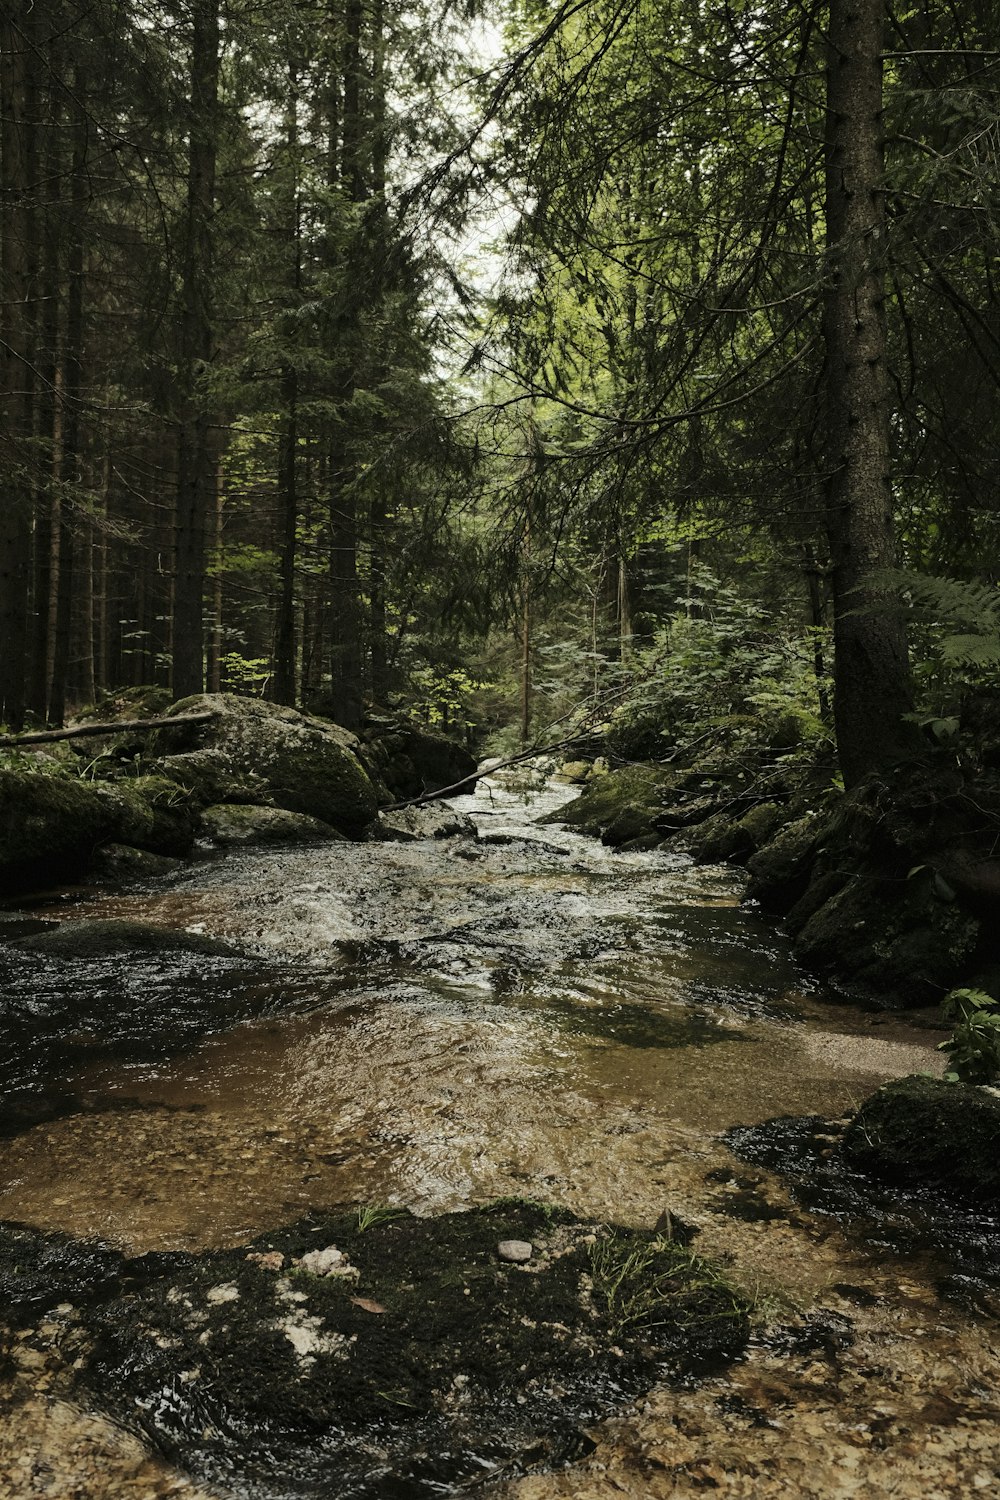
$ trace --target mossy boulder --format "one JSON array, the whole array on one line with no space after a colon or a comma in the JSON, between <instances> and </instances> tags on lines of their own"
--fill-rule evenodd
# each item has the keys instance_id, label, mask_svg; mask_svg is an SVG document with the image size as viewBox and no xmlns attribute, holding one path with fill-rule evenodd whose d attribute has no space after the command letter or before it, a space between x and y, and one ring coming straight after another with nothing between
<instances>
[{"instance_id":1,"label":"mossy boulder","mask_svg":"<svg viewBox=\"0 0 1000 1500\"><path fill-rule=\"evenodd\" d=\"M307 815L282 808L228 803L206 807L201 814L200 835L222 848L257 843L297 843L339 840L344 836L328 824Z\"/></svg>"},{"instance_id":2,"label":"mossy boulder","mask_svg":"<svg viewBox=\"0 0 1000 1500\"><path fill-rule=\"evenodd\" d=\"M237 950L223 940L205 934L167 928L131 920L98 919L63 922L48 930L22 938L14 946L23 950L66 959L102 959L113 954L138 952L146 954L173 953L193 954L205 957L239 958Z\"/></svg>"},{"instance_id":3,"label":"mossy boulder","mask_svg":"<svg viewBox=\"0 0 1000 1500\"><path fill-rule=\"evenodd\" d=\"M639 765L626 767L591 777L580 797L538 820L540 824L563 823L584 833L602 835L619 819L622 833L619 844L652 831L652 820L661 811L672 784L670 774L657 765Z\"/></svg>"},{"instance_id":4,"label":"mossy boulder","mask_svg":"<svg viewBox=\"0 0 1000 1500\"><path fill-rule=\"evenodd\" d=\"M195 819L189 796L172 781L162 776L148 775L109 782L94 782L94 791L108 808L113 818L115 841L166 856L182 857L190 851L194 836Z\"/></svg>"},{"instance_id":5,"label":"mossy boulder","mask_svg":"<svg viewBox=\"0 0 1000 1500\"><path fill-rule=\"evenodd\" d=\"M810 881L816 849L819 820L810 813L784 826L774 838L749 858L747 867L750 878L748 895L767 909L783 915L804 895Z\"/></svg>"},{"instance_id":6,"label":"mossy boulder","mask_svg":"<svg viewBox=\"0 0 1000 1500\"><path fill-rule=\"evenodd\" d=\"M171 715L180 716L209 711L214 716L206 723L156 731L166 755L160 768L178 781L198 758L192 781L208 803L230 800L267 803L316 818L348 834L360 834L372 824L377 814L377 793L359 757L360 746L356 737L329 721L313 718L283 706L228 694L205 694L182 700L171 707ZM230 787L230 795L218 795L222 786Z\"/></svg>"},{"instance_id":7,"label":"mossy boulder","mask_svg":"<svg viewBox=\"0 0 1000 1500\"><path fill-rule=\"evenodd\" d=\"M1000 1208L1000 1098L995 1092L971 1085L912 1075L884 1086L862 1104L843 1137L843 1153L850 1163L882 1179L910 1186L929 1186L951 1197Z\"/></svg>"},{"instance_id":8,"label":"mossy boulder","mask_svg":"<svg viewBox=\"0 0 1000 1500\"><path fill-rule=\"evenodd\" d=\"M477 760L465 746L442 734L399 720L374 719L367 724L362 737L362 750L386 788L388 800L404 800L451 787L477 771Z\"/></svg>"},{"instance_id":9,"label":"mossy boulder","mask_svg":"<svg viewBox=\"0 0 1000 1500\"><path fill-rule=\"evenodd\" d=\"M936 1003L977 953L980 924L959 906L936 900L930 872L907 881L864 875L853 876L809 917L796 935L796 955L812 968L831 970L859 991L888 1006L907 1007Z\"/></svg>"},{"instance_id":10,"label":"mossy boulder","mask_svg":"<svg viewBox=\"0 0 1000 1500\"><path fill-rule=\"evenodd\" d=\"M472 1211L419 1218L403 1211L360 1209L318 1214L233 1249L194 1255L176 1252L126 1260L109 1249L21 1231L0 1232L0 1284L11 1321L29 1321L57 1298L80 1308L67 1347L82 1398L143 1429L170 1461L215 1489L272 1500L340 1494L359 1500L456 1492L491 1472L556 1466L589 1449L585 1429L662 1380L710 1373L743 1351L748 1331L747 1304L721 1272L678 1241L652 1232L586 1223L544 1205L510 1200ZM87 1265L93 1288L81 1295L80 1263Z\"/></svg>"},{"instance_id":11,"label":"mossy boulder","mask_svg":"<svg viewBox=\"0 0 1000 1500\"><path fill-rule=\"evenodd\" d=\"M101 842L116 835L119 816L90 783L67 777L12 770L0 770L0 890L10 892L50 886L79 878L85 871L95 849Z\"/></svg>"}]
</instances>

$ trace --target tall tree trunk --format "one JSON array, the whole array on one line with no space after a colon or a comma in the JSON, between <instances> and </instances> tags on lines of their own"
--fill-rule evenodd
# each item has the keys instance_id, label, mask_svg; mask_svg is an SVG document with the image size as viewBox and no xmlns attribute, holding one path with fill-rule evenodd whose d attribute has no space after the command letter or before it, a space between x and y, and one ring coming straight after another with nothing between
<instances>
[{"instance_id":1,"label":"tall tree trunk","mask_svg":"<svg viewBox=\"0 0 1000 1500\"><path fill-rule=\"evenodd\" d=\"M279 567L279 595L275 636L275 698L279 703L294 706L296 699L295 587L298 510L297 480L298 418L298 372L293 360L289 359L283 367L281 379L281 429L279 437L277 472ZM301 223L298 156L298 78L295 63L289 63L289 97L286 111L285 142L291 179L288 224L292 252L289 285L290 300L293 310L299 305L301 290Z\"/></svg>"},{"instance_id":2,"label":"tall tree trunk","mask_svg":"<svg viewBox=\"0 0 1000 1500\"><path fill-rule=\"evenodd\" d=\"M209 416L202 382L213 353L211 302L213 266L212 219L215 193L220 37L218 0L193 0L190 64L190 129L180 337L180 373L181 400L178 433L175 561L172 629L173 691L177 698L203 691L204 674L203 603L205 576L205 532L213 470Z\"/></svg>"},{"instance_id":3,"label":"tall tree trunk","mask_svg":"<svg viewBox=\"0 0 1000 1500\"><path fill-rule=\"evenodd\" d=\"M28 703L39 719L47 716L52 658L51 643L54 630L54 563L58 561L56 479L56 449L61 430L62 411L56 396L60 365L60 313L63 295L62 256L62 193L63 170L61 97L59 89L50 84L45 124L46 140L42 155L45 187L41 218L40 247L40 282L41 310L37 328L36 359L38 394L35 429L39 444L40 479L35 492L34 551ZM48 44L47 63L50 80L55 78L61 61L56 36Z\"/></svg>"},{"instance_id":4,"label":"tall tree trunk","mask_svg":"<svg viewBox=\"0 0 1000 1500\"><path fill-rule=\"evenodd\" d=\"M851 786L870 771L887 768L919 747L918 731L905 717L913 707L904 623L883 575L897 563L890 474L888 397L884 296L885 222L882 99L884 0L831 0L826 115L826 207L828 279L823 322L826 349L827 527L831 547L834 620L834 712L838 752L845 785Z\"/></svg>"},{"instance_id":5,"label":"tall tree trunk","mask_svg":"<svg viewBox=\"0 0 1000 1500\"><path fill-rule=\"evenodd\" d=\"M30 262L31 217L28 205L35 186L28 178L30 155L27 137L34 124L27 116L31 89L29 70L30 51L24 25L25 7L17 0L2 0L0 7L0 444L0 458L6 471L0 520L0 718L15 730L22 727L25 709L27 625L30 567L31 486L29 476L30 443L33 429L33 392L31 375Z\"/></svg>"},{"instance_id":6,"label":"tall tree trunk","mask_svg":"<svg viewBox=\"0 0 1000 1500\"><path fill-rule=\"evenodd\" d=\"M86 179L89 123L85 105L87 89L84 73L78 67L72 80L75 106L66 264L66 322L62 364L62 455L61 474L63 490L58 529L59 557L52 681L49 703L49 717L60 725L64 720L69 669L74 589L74 553L77 518L69 498L71 489L79 487L83 339L85 219L88 188Z\"/></svg>"},{"instance_id":7,"label":"tall tree trunk","mask_svg":"<svg viewBox=\"0 0 1000 1500\"><path fill-rule=\"evenodd\" d=\"M356 481L346 421L355 390L355 362L357 358L357 287L346 285L341 289L343 307L338 330L341 367L335 379L335 396L339 409L330 446L328 477L330 504L330 599L329 622L331 693L337 720L347 728L358 728L362 714L362 660ZM342 140L339 179L351 203L360 204L367 196L361 155L363 132L361 82L362 0L347 0L343 70Z\"/></svg>"},{"instance_id":8,"label":"tall tree trunk","mask_svg":"<svg viewBox=\"0 0 1000 1500\"><path fill-rule=\"evenodd\" d=\"M213 527L213 557L214 561L212 619L209 641L208 692L217 693L221 691L221 671L223 632L223 614L224 602L223 573L224 512L225 492L223 464L220 460L216 467Z\"/></svg>"}]
</instances>

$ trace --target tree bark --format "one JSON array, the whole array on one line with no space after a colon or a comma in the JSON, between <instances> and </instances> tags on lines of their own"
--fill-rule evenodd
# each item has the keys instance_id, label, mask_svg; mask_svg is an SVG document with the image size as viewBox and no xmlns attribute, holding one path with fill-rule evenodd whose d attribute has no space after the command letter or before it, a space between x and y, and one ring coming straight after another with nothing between
<instances>
[{"instance_id":1,"label":"tree bark","mask_svg":"<svg viewBox=\"0 0 1000 1500\"><path fill-rule=\"evenodd\" d=\"M31 91L24 7L15 0L0 3L0 430L5 488L0 520L0 719L17 729L23 722L25 708L27 627L29 594L31 505L30 446L33 428L31 361L30 216L28 204L35 185L28 180L30 118L27 111Z\"/></svg>"},{"instance_id":2,"label":"tree bark","mask_svg":"<svg viewBox=\"0 0 1000 1500\"><path fill-rule=\"evenodd\" d=\"M204 677L203 604L206 548L206 521L213 474L209 416L202 386L213 352L212 308L213 243L212 222L215 194L220 37L218 0L194 0L190 61L190 131L180 337L180 371L181 403L178 432L174 594L172 628L173 690L177 698L202 692Z\"/></svg>"},{"instance_id":3,"label":"tree bark","mask_svg":"<svg viewBox=\"0 0 1000 1500\"><path fill-rule=\"evenodd\" d=\"M70 488L79 486L83 341L85 220L88 188L86 178L89 123L85 107L86 80L81 69L76 68L73 77L74 116L69 217L68 221L66 267L66 323L62 363L62 401L63 405L61 477L63 488L58 530L59 558L52 681L49 699L49 717L58 724L64 719L69 668L74 585L76 515L69 501Z\"/></svg>"},{"instance_id":4,"label":"tree bark","mask_svg":"<svg viewBox=\"0 0 1000 1500\"><path fill-rule=\"evenodd\" d=\"M823 323L826 352L826 519L831 551L834 622L834 713L838 752L845 785L851 786L871 771L885 769L918 750L920 734L905 717L913 708L905 629L885 575L897 562L890 469L889 415L884 297L885 220L882 97L884 0L831 0L827 86L826 169L827 286Z\"/></svg>"},{"instance_id":5,"label":"tree bark","mask_svg":"<svg viewBox=\"0 0 1000 1500\"><path fill-rule=\"evenodd\" d=\"M280 703L294 707L296 699L296 668L295 593L298 508L297 481L298 417L298 372L293 359L288 359L283 366L280 385L281 423L278 446L277 475L279 574L279 595L275 636L275 698ZM289 300L293 310L299 305L301 291L301 217L299 191L298 140L298 78L295 63L290 61L288 83L289 94L285 117L285 144L291 177L287 227L292 249L289 283ZM293 337L290 326L286 337Z\"/></svg>"}]
</instances>

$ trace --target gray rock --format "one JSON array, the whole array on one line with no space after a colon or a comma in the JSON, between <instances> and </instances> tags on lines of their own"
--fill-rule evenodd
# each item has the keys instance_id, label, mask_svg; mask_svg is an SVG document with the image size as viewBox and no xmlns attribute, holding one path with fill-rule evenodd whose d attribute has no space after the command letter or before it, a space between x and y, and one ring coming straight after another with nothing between
<instances>
[{"instance_id":1,"label":"gray rock","mask_svg":"<svg viewBox=\"0 0 1000 1500\"><path fill-rule=\"evenodd\" d=\"M518 1264L525 1263L530 1260L533 1254L533 1247L529 1242L518 1240L506 1240L499 1242L497 1248L497 1253L500 1259L508 1262Z\"/></svg>"},{"instance_id":2,"label":"gray rock","mask_svg":"<svg viewBox=\"0 0 1000 1500\"><path fill-rule=\"evenodd\" d=\"M256 843L297 843L324 840L339 840L344 837L332 826L308 815L279 808L238 804L217 804L204 809L201 816L201 833L221 848Z\"/></svg>"},{"instance_id":3,"label":"gray rock","mask_svg":"<svg viewBox=\"0 0 1000 1500\"><path fill-rule=\"evenodd\" d=\"M212 710L214 717L206 723L157 730L158 746L167 754L159 768L192 789L204 805L227 801L268 803L318 819L349 834L360 833L374 821L377 811L376 791L359 757L360 743L354 735L337 725L276 704L228 694L204 694L182 700L170 710L178 717Z\"/></svg>"},{"instance_id":4,"label":"gray rock","mask_svg":"<svg viewBox=\"0 0 1000 1500\"><path fill-rule=\"evenodd\" d=\"M410 842L428 838L441 839L458 835L476 838L476 828L466 815L454 811L445 801L435 801L419 806L384 812L380 816L380 830L382 838L402 842Z\"/></svg>"}]
</instances>

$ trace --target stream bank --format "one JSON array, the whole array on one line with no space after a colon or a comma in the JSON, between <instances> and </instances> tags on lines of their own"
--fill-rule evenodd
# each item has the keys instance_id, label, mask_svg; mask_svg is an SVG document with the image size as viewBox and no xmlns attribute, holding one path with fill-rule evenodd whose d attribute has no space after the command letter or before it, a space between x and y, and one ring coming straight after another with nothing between
<instances>
[{"instance_id":1,"label":"stream bank","mask_svg":"<svg viewBox=\"0 0 1000 1500\"><path fill-rule=\"evenodd\" d=\"M223 1254L340 1204L391 1205L432 1219L509 1195L554 1204L589 1225L619 1224L649 1233L666 1211L694 1229L697 1254L721 1265L756 1311L747 1358L690 1390L657 1384L624 1416L584 1426L594 1450L566 1471L504 1479L502 1463L493 1472L494 1495L692 1495L714 1487L736 1494L891 1494L972 1494L999 1465L991 1385L996 1359L988 1277L975 1273L956 1284L951 1253L925 1227L937 1221L933 1198L856 1200L800 1201L789 1153L771 1165L730 1133L735 1126L771 1139L776 1116L822 1117L809 1150L835 1163L839 1130L861 1101L887 1079L940 1066L933 1033L844 1004L831 1009L766 919L740 906L741 876L667 851L619 852L537 817L567 811L568 789L527 793L488 785L456 807L474 826L439 839L238 851L125 892L97 891L35 909L34 921L123 920L207 933L259 962L257 1009L176 1051L64 1058L47 1074L76 1104L6 1140L0 1214L39 1233L99 1238L125 1257ZM108 1413L66 1384L66 1301L9 1336L6 1431L44 1451L49 1476L26 1477L16 1453L2 1455L12 1494L117 1494L192 1494L192 1481L118 1431ZM908 1241L886 1248L888 1215L917 1223ZM64 958L66 989L83 989L87 970ZM100 1448L103 1479L86 1477Z\"/></svg>"}]
</instances>

